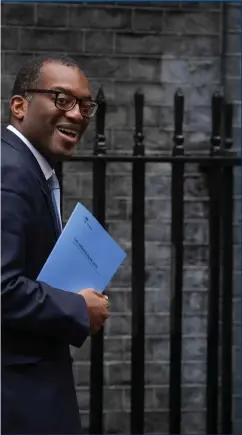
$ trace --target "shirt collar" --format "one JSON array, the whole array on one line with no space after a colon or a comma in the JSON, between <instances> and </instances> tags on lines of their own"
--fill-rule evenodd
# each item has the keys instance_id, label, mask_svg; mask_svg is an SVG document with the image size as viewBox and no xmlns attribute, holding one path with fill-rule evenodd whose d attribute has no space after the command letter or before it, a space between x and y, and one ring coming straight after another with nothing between
<instances>
[{"instance_id":1,"label":"shirt collar","mask_svg":"<svg viewBox=\"0 0 242 435\"><path fill-rule=\"evenodd\" d=\"M47 181L48 180L50 179L54 172L54 171L51 167L47 161L39 151L24 137L22 133L13 126L12 125L8 125L7 129L11 131L23 141L32 153L36 159Z\"/></svg>"}]
</instances>

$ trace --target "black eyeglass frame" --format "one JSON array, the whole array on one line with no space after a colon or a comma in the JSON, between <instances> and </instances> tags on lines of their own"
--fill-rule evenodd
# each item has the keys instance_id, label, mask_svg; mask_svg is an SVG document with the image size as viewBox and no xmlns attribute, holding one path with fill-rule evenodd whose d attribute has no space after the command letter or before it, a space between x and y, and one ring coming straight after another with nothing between
<instances>
[{"instance_id":1,"label":"black eyeglass frame","mask_svg":"<svg viewBox=\"0 0 242 435\"><path fill-rule=\"evenodd\" d=\"M87 98L80 99L76 97L72 94L64 91L53 90L41 89L27 89L25 94L30 93L34 93L49 94L53 94L55 95L55 99L54 101L55 105L59 110L68 111L72 110L75 106L77 104L79 104L80 110L81 112L81 103L84 102L89 102L93 104L95 109L94 110L93 114L90 116L85 115L81 115L88 118L92 118L95 115L98 108L98 103L95 101L91 99ZM57 106L57 101L59 94L63 94L65 95L72 96L73 98L73 106L68 109L64 109L60 107Z\"/></svg>"}]
</instances>

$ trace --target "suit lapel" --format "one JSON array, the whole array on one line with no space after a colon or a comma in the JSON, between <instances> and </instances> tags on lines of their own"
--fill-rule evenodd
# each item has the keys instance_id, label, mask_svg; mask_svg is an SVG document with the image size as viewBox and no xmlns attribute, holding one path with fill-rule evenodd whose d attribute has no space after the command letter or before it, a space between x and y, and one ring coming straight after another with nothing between
<instances>
[{"instance_id":1,"label":"suit lapel","mask_svg":"<svg viewBox=\"0 0 242 435\"><path fill-rule=\"evenodd\" d=\"M28 167L30 167L33 173L37 179L39 184L47 206L48 211L50 214L56 237L58 239L60 232L56 218L54 207L48 183L35 157L25 143L15 134L11 131L5 128L2 128L1 136L3 140L13 147L22 154L27 162Z\"/></svg>"}]
</instances>

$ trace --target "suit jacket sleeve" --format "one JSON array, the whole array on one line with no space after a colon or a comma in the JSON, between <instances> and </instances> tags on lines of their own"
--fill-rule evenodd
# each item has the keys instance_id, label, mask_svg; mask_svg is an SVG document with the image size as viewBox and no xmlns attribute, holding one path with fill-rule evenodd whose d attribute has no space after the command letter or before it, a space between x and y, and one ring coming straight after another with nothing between
<instances>
[{"instance_id":1,"label":"suit jacket sleeve","mask_svg":"<svg viewBox=\"0 0 242 435\"><path fill-rule=\"evenodd\" d=\"M33 204L33 197L27 192L34 192L29 173L24 173L23 169L15 167L13 176L13 167L7 168L2 168L1 221L2 279L1 287L2 305L2 326L7 328L39 335L43 337L54 338L78 347L82 345L89 332L89 322L86 304L82 296L53 288L44 283L39 283L24 276L24 272L27 255L31 255L31 251L27 253L27 242L34 217Z\"/></svg>"}]
</instances>

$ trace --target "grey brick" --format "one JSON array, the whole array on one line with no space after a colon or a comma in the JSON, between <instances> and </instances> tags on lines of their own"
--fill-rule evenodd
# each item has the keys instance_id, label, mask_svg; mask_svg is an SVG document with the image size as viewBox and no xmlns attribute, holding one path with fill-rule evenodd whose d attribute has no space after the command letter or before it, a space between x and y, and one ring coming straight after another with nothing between
<instances>
[{"instance_id":1,"label":"grey brick","mask_svg":"<svg viewBox=\"0 0 242 435\"><path fill-rule=\"evenodd\" d=\"M104 345L104 358L105 362L114 361L119 361L126 360L129 351L126 349L125 340L120 337L117 340L117 337L113 338L108 336L105 336Z\"/></svg>"},{"instance_id":2,"label":"grey brick","mask_svg":"<svg viewBox=\"0 0 242 435\"><path fill-rule=\"evenodd\" d=\"M179 33L183 33L202 34L207 33L211 34L214 33L218 33L220 29L220 20L219 14L215 13L207 12L200 11L196 13L194 12L174 11L170 11L165 14L164 26L164 30L170 32L174 34Z\"/></svg>"},{"instance_id":3,"label":"grey brick","mask_svg":"<svg viewBox=\"0 0 242 435\"><path fill-rule=\"evenodd\" d=\"M163 46L163 38L159 35L140 34L138 35L134 33L130 32L131 33L117 33L116 38L116 53L139 54L162 54Z\"/></svg>"},{"instance_id":4,"label":"grey brick","mask_svg":"<svg viewBox=\"0 0 242 435\"><path fill-rule=\"evenodd\" d=\"M1 98L6 100L10 99L13 86L14 82L14 76L4 75L2 75L1 78Z\"/></svg>"},{"instance_id":5,"label":"grey brick","mask_svg":"<svg viewBox=\"0 0 242 435\"><path fill-rule=\"evenodd\" d=\"M163 433L163 434L168 432L168 412L163 411L163 412L159 410L158 412L153 411L149 412L145 412L145 433Z\"/></svg>"},{"instance_id":6,"label":"grey brick","mask_svg":"<svg viewBox=\"0 0 242 435\"><path fill-rule=\"evenodd\" d=\"M144 115L143 125L144 127L148 126L154 127L159 125L159 109L156 107L150 107L146 106L147 107L144 107L143 117ZM129 122L131 126L135 125L135 112L133 106L132 109L130 107L130 111Z\"/></svg>"},{"instance_id":7,"label":"grey brick","mask_svg":"<svg viewBox=\"0 0 242 435\"><path fill-rule=\"evenodd\" d=\"M33 29L29 29L25 28L20 30L19 43L20 50L28 50L55 51L59 51L63 52L70 51L82 51L82 40L83 34L79 31L71 31L55 29L41 29L37 28Z\"/></svg>"},{"instance_id":8,"label":"grey brick","mask_svg":"<svg viewBox=\"0 0 242 435\"><path fill-rule=\"evenodd\" d=\"M104 415L104 421L105 433L109 434L120 433L129 433L130 431L130 415L131 414L126 411L121 411L123 412L109 412L105 414Z\"/></svg>"},{"instance_id":9,"label":"grey brick","mask_svg":"<svg viewBox=\"0 0 242 435\"><path fill-rule=\"evenodd\" d=\"M2 26L1 31L1 49L4 50L18 50L19 46L19 29L18 27L14 27Z\"/></svg>"},{"instance_id":10,"label":"grey brick","mask_svg":"<svg viewBox=\"0 0 242 435\"><path fill-rule=\"evenodd\" d=\"M228 12L228 18L227 16L228 25L228 29L232 31L239 30L237 31L241 31L241 3L240 5L239 2L235 5L237 6L230 5Z\"/></svg>"},{"instance_id":11,"label":"grey brick","mask_svg":"<svg viewBox=\"0 0 242 435\"><path fill-rule=\"evenodd\" d=\"M115 87L114 92L115 90L114 98L113 102L111 99L110 104L115 102L119 102L119 104L130 104L134 102L134 94L139 89L138 85L131 83L125 83L119 82ZM161 85L149 84L144 84L142 87L143 94L144 92L145 105L160 105L162 102L163 94L163 90Z\"/></svg>"},{"instance_id":12,"label":"grey brick","mask_svg":"<svg viewBox=\"0 0 242 435\"><path fill-rule=\"evenodd\" d=\"M189 335L194 336L205 335L207 330L207 319L204 315L202 318L201 314L199 317L197 314L194 316L185 316L184 315L182 324L183 328L183 334L187 336Z\"/></svg>"},{"instance_id":13,"label":"grey brick","mask_svg":"<svg viewBox=\"0 0 242 435\"><path fill-rule=\"evenodd\" d=\"M90 391L86 389L85 391L82 387L81 389L77 389L76 393L77 397L78 406L80 411L87 411L89 410L90 398Z\"/></svg>"},{"instance_id":14,"label":"grey brick","mask_svg":"<svg viewBox=\"0 0 242 435\"><path fill-rule=\"evenodd\" d=\"M103 53L112 53L113 49L113 37L114 33L110 32L86 31L88 32L85 32L85 51L87 52L98 53L98 54Z\"/></svg>"},{"instance_id":15,"label":"grey brick","mask_svg":"<svg viewBox=\"0 0 242 435\"><path fill-rule=\"evenodd\" d=\"M72 56L78 63L78 64L82 66L88 79L93 78L102 78L110 77L123 80L124 79L129 79L130 75L129 66L129 58L122 58L108 57L88 55L89 56Z\"/></svg>"},{"instance_id":16,"label":"grey brick","mask_svg":"<svg viewBox=\"0 0 242 435\"><path fill-rule=\"evenodd\" d=\"M189 243L200 244L204 244L208 243L208 223L204 222L192 222L188 224L185 223L184 228L184 240Z\"/></svg>"},{"instance_id":17,"label":"grey brick","mask_svg":"<svg viewBox=\"0 0 242 435\"><path fill-rule=\"evenodd\" d=\"M206 372L205 370L206 364L205 362L197 361L198 362L183 363L182 368L182 375L184 383L195 384L201 384L205 383L206 379Z\"/></svg>"},{"instance_id":18,"label":"grey brick","mask_svg":"<svg viewBox=\"0 0 242 435\"><path fill-rule=\"evenodd\" d=\"M193 268L189 269L185 269L183 275L183 284L184 288L191 289L203 289L207 288L208 284L208 273L207 269L200 269L202 268L196 269Z\"/></svg>"},{"instance_id":19,"label":"grey brick","mask_svg":"<svg viewBox=\"0 0 242 435\"><path fill-rule=\"evenodd\" d=\"M67 162L63 162L63 173L66 174L82 174L83 172L86 173L91 173L92 171L92 163L88 162L74 161L65 161Z\"/></svg>"},{"instance_id":20,"label":"grey brick","mask_svg":"<svg viewBox=\"0 0 242 435\"><path fill-rule=\"evenodd\" d=\"M240 154L241 144L241 128L235 127L233 127L233 146L234 150L237 150Z\"/></svg>"},{"instance_id":21,"label":"grey brick","mask_svg":"<svg viewBox=\"0 0 242 435\"><path fill-rule=\"evenodd\" d=\"M191 246L185 246L184 249L184 263L188 266L207 266L208 262L208 251L207 247L189 245Z\"/></svg>"},{"instance_id":22,"label":"grey brick","mask_svg":"<svg viewBox=\"0 0 242 435\"><path fill-rule=\"evenodd\" d=\"M36 22L37 26L62 27L66 27L68 23L68 9L66 5L56 4L50 4L46 3L44 4L37 4L37 18Z\"/></svg>"},{"instance_id":23,"label":"grey brick","mask_svg":"<svg viewBox=\"0 0 242 435\"><path fill-rule=\"evenodd\" d=\"M1 111L2 125L8 125L10 112L9 103L8 101L3 101L2 99L1 104Z\"/></svg>"},{"instance_id":24,"label":"grey brick","mask_svg":"<svg viewBox=\"0 0 242 435\"><path fill-rule=\"evenodd\" d=\"M227 98L232 101L240 101L241 97L241 79L239 78L227 78L227 84L226 82L227 90Z\"/></svg>"},{"instance_id":25,"label":"grey brick","mask_svg":"<svg viewBox=\"0 0 242 435\"><path fill-rule=\"evenodd\" d=\"M162 336L156 337L158 336L147 336L146 334L145 347L145 358L147 362L151 361L156 362L154 361L159 361L168 362L170 358L170 350L169 339L166 337Z\"/></svg>"},{"instance_id":26,"label":"grey brick","mask_svg":"<svg viewBox=\"0 0 242 435\"><path fill-rule=\"evenodd\" d=\"M128 294L129 290L117 290L113 291L112 289L112 293L110 295L110 311L113 313L126 313L127 315L127 309L128 299L127 292ZM114 322L116 317L116 315L114 318Z\"/></svg>"},{"instance_id":27,"label":"grey brick","mask_svg":"<svg viewBox=\"0 0 242 435\"><path fill-rule=\"evenodd\" d=\"M86 8L80 5L70 8L70 25L73 27L92 29L90 28L99 29L126 29L130 28L131 24L131 15L130 10L122 8L105 8L96 6L92 8Z\"/></svg>"},{"instance_id":28,"label":"grey brick","mask_svg":"<svg viewBox=\"0 0 242 435\"><path fill-rule=\"evenodd\" d=\"M202 410L205 406L205 397L206 391L205 387L200 386L198 387L190 387L184 386L182 389L182 408L185 410Z\"/></svg>"},{"instance_id":29,"label":"grey brick","mask_svg":"<svg viewBox=\"0 0 242 435\"><path fill-rule=\"evenodd\" d=\"M183 433L204 433L206 432L205 425L206 420L204 412L198 411L200 412L184 412L182 416L182 420L181 424Z\"/></svg>"},{"instance_id":30,"label":"grey brick","mask_svg":"<svg viewBox=\"0 0 242 435\"><path fill-rule=\"evenodd\" d=\"M145 231L146 233L146 237L148 241L155 241L163 243L166 243L170 241L170 235L171 229L169 224L163 223L161 224L163 225L153 225L155 224L148 225L147 223Z\"/></svg>"},{"instance_id":31,"label":"grey brick","mask_svg":"<svg viewBox=\"0 0 242 435\"><path fill-rule=\"evenodd\" d=\"M108 231L116 241L119 240L123 239L124 240L130 240L131 238L131 227L130 223L126 222L119 222L115 223L108 223Z\"/></svg>"},{"instance_id":32,"label":"grey brick","mask_svg":"<svg viewBox=\"0 0 242 435\"><path fill-rule=\"evenodd\" d=\"M169 329L170 325L169 320L169 316L161 314L162 315L156 314L147 314L146 317L145 328L146 334L159 335L163 334L166 335L169 333Z\"/></svg>"},{"instance_id":33,"label":"grey brick","mask_svg":"<svg viewBox=\"0 0 242 435\"><path fill-rule=\"evenodd\" d=\"M130 284L131 276L131 268L126 266L127 267L121 266L116 273L112 279L112 284L113 286L117 286L121 288L125 288Z\"/></svg>"},{"instance_id":34,"label":"grey brick","mask_svg":"<svg viewBox=\"0 0 242 435\"><path fill-rule=\"evenodd\" d=\"M183 36L182 46L181 41L179 37L171 37L167 38L167 42L165 45L166 49L164 50L164 54L174 55L179 56L192 56L196 57L215 56L219 55L219 46L218 37L214 36L205 36L201 35L201 36L194 35L192 38L188 36Z\"/></svg>"},{"instance_id":35,"label":"grey brick","mask_svg":"<svg viewBox=\"0 0 242 435\"><path fill-rule=\"evenodd\" d=\"M195 197L193 201L185 201L184 206L184 215L185 219L202 218L207 218L208 216L208 201L209 200L205 199L202 201L195 201Z\"/></svg>"},{"instance_id":36,"label":"grey brick","mask_svg":"<svg viewBox=\"0 0 242 435\"><path fill-rule=\"evenodd\" d=\"M164 387L155 387L153 391L154 397L155 407L157 408L164 409L168 409L169 407L169 388L166 386L162 386Z\"/></svg>"},{"instance_id":37,"label":"grey brick","mask_svg":"<svg viewBox=\"0 0 242 435\"><path fill-rule=\"evenodd\" d=\"M239 34L235 33L229 33L227 36L227 53L232 54L241 54L241 37Z\"/></svg>"},{"instance_id":38,"label":"grey brick","mask_svg":"<svg viewBox=\"0 0 242 435\"><path fill-rule=\"evenodd\" d=\"M210 107L199 107L198 110L193 110L192 108L184 114L184 132L187 130L191 131L200 132L205 132L210 134L211 130L211 111ZM185 146L186 148L186 144L185 142Z\"/></svg>"},{"instance_id":39,"label":"grey brick","mask_svg":"<svg viewBox=\"0 0 242 435\"><path fill-rule=\"evenodd\" d=\"M170 201L166 199L162 200L158 199L148 199L146 202L146 207L145 212L147 221L148 220L160 220L164 221L170 219L171 215L171 206Z\"/></svg>"},{"instance_id":40,"label":"grey brick","mask_svg":"<svg viewBox=\"0 0 242 435\"><path fill-rule=\"evenodd\" d=\"M16 52L12 53L13 52L8 52L3 55L3 69L9 74L16 74L17 71L28 62L28 61L33 59L33 54L27 53Z\"/></svg>"},{"instance_id":41,"label":"grey brick","mask_svg":"<svg viewBox=\"0 0 242 435\"><path fill-rule=\"evenodd\" d=\"M158 10L152 11L152 9L150 10L142 10L136 9L135 11L134 18L134 22L133 29L136 30L160 31L164 30L163 29L163 12L162 10Z\"/></svg>"},{"instance_id":42,"label":"grey brick","mask_svg":"<svg viewBox=\"0 0 242 435\"><path fill-rule=\"evenodd\" d=\"M127 107L123 106L112 106L110 105L107 109L107 120L106 122L107 128L121 127L125 127L127 125L129 117L128 115L128 111Z\"/></svg>"},{"instance_id":43,"label":"grey brick","mask_svg":"<svg viewBox=\"0 0 242 435\"><path fill-rule=\"evenodd\" d=\"M103 395L104 412L112 410L112 412L116 410L121 410L123 407L123 389L117 388L115 388L115 391L112 387L110 388L104 388Z\"/></svg>"},{"instance_id":44,"label":"grey brick","mask_svg":"<svg viewBox=\"0 0 242 435\"><path fill-rule=\"evenodd\" d=\"M183 313L186 314L202 314L206 313L207 303L207 295L205 292L199 291L187 291L183 293Z\"/></svg>"},{"instance_id":45,"label":"grey brick","mask_svg":"<svg viewBox=\"0 0 242 435\"><path fill-rule=\"evenodd\" d=\"M126 314L124 315L113 315L112 313L106 323L107 327L107 332L110 336L115 335L127 335L131 333L131 316Z\"/></svg>"},{"instance_id":46,"label":"grey brick","mask_svg":"<svg viewBox=\"0 0 242 435\"><path fill-rule=\"evenodd\" d=\"M91 337L88 337L85 341L81 347L82 348L71 347L71 353L72 357L75 361L76 362L84 362L88 361L89 363L90 357Z\"/></svg>"},{"instance_id":47,"label":"grey brick","mask_svg":"<svg viewBox=\"0 0 242 435\"><path fill-rule=\"evenodd\" d=\"M12 4L7 3L3 3L1 4L2 16L2 25L20 25L24 26L29 25L33 25L34 23L34 8L35 8L34 4L26 4L18 3Z\"/></svg>"},{"instance_id":48,"label":"grey brick","mask_svg":"<svg viewBox=\"0 0 242 435\"><path fill-rule=\"evenodd\" d=\"M159 130L156 128L150 128L150 127L145 129L145 139L144 143L147 150L147 154L152 151L155 152L161 152L165 150L170 150L171 152L173 145L172 136L173 136L172 132L165 131Z\"/></svg>"},{"instance_id":49,"label":"grey brick","mask_svg":"<svg viewBox=\"0 0 242 435\"><path fill-rule=\"evenodd\" d=\"M200 338L194 337L185 337L183 338L182 347L182 358L184 362L194 361L198 361L196 364L200 361L205 361L206 359L206 350L207 342L206 337L202 338L201 336ZM197 383L195 379L197 375L197 366L192 373L190 379L189 376L189 372L188 368L184 368L183 376L184 380L184 382L193 382ZM198 383L203 381L201 380L198 375L197 381Z\"/></svg>"},{"instance_id":50,"label":"grey brick","mask_svg":"<svg viewBox=\"0 0 242 435\"><path fill-rule=\"evenodd\" d=\"M83 411L81 414L81 421L83 432L84 433L88 433L89 427L89 415L88 413Z\"/></svg>"},{"instance_id":51,"label":"grey brick","mask_svg":"<svg viewBox=\"0 0 242 435\"><path fill-rule=\"evenodd\" d=\"M161 61L158 59L154 59L150 58L148 59L145 57L141 57L139 58L131 58L130 61L130 75L132 79L141 81L153 81L158 79L159 77L159 73L160 65Z\"/></svg>"},{"instance_id":52,"label":"grey brick","mask_svg":"<svg viewBox=\"0 0 242 435\"><path fill-rule=\"evenodd\" d=\"M209 10L213 10L217 11L221 10L221 6L220 2L207 2L205 3L201 1L199 2L181 2L181 9L188 10L199 10L206 9L206 11Z\"/></svg>"},{"instance_id":53,"label":"grey brick","mask_svg":"<svg viewBox=\"0 0 242 435\"><path fill-rule=\"evenodd\" d=\"M235 434L240 434L242 425L242 421L240 418L238 421L237 419L234 423L234 425L233 429Z\"/></svg>"},{"instance_id":54,"label":"grey brick","mask_svg":"<svg viewBox=\"0 0 242 435\"><path fill-rule=\"evenodd\" d=\"M120 199L107 197L107 217L108 219L117 220L115 219L121 220L126 218L127 214L127 200L125 199Z\"/></svg>"},{"instance_id":55,"label":"grey brick","mask_svg":"<svg viewBox=\"0 0 242 435\"><path fill-rule=\"evenodd\" d=\"M127 152L128 151L131 153L133 149L134 145L133 133L131 129L129 130L119 130L117 129L113 131L113 135L112 146L113 150L122 151Z\"/></svg>"},{"instance_id":56,"label":"grey brick","mask_svg":"<svg viewBox=\"0 0 242 435\"><path fill-rule=\"evenodd\" d=\"M197 197L201 198L202 197L206 197L208 194L206 182L206 179L200 175L192 177L193 176L187 177L185 178L184 185L184 191L185 197L189 198L190 197Z\"/></svg>"},{"instance_id":57,"label":"grey brick","mask_svg":"<svg viewBox=\"0 0 242 435\"><path fill-rule=\"evenodd\" d=\"M82 194L83 185L84 179L84 177L77 173L72 174L74 173L68 174L69 173L64 173L63 182L63 194L67 196L74 196L76 197Z\"/></svg>"},{"instance_id":58,"label":"grey brick","mask_svg":"<svg viewBox=\"0 0 242 435\"><path fill-rule=\"evenodd\" d=\"M170 177L168 177L160 175L156 175L152 176L150 175L146 177L146 193L147 197L165 197L169 195L171 186L171 181Z\"/></svg>"},{"instance_id":59,"label":"grey brick","mask_svg":"<svg viewBox=\"0 0 242 435\"><path fill-rule=\"evenodd\" d=\"M241 417L242 401L241 397L235 397L233 400L233 406L234 404L233 412L233 416L234 420L239 420Z\"/></svg>"},{"instance_id":60,"label":"grey brick","mask_svg":"<svg viewBox=\"0 0 242 435\"><path fill-rule=\"evenodd\" d=\"M158 267L161 265L166 266L170 264L170 260L171 250L169 246L158 245L156 244L147 242L146 245L146 259L147 265L151 265L154 267Z\"/></svg>"},{"instance_id":61,"label":"grey brick","mask_svg":"<svg viewBox=\"0 0 242 435\"><path fill-rule=\"evenodd\" d=\"M90 364L86 363L75 363L73 366L73 371L74 379L76 387L89 386L90 376Z\"/></svg>"},{"instance_id":62,"label":"grey brick","mask_svg":"<svg viewBox=\"0 0 242 435\"><path fill-rule=\"evenodd\" d=\"M168 288L169 284L169 269L164 268L163 270L158 270L158 268L154 268L151 266L150 268L146 267L146 276L145 281L147 289L148 288L152 288L152 289L156 288L160 289L163 293L165 289Z\"/></svg>"},{"instance_id":63,"label":"grey brick","mask_svg":"<svg viewBox=\"0 0 242 435\"><path fill-rule=\"evenodd\" d=\"M154 407L153 392L153 388L145 388L144 393L144 407L147 411L147 409L151 409ZM123 389L123 395L124 409L129 411L131 407L131 390L130 388L127 388Z\"/></svg>"},{"instance_id":64,"label":"grey brick","mask_svg":"<svg viewBox=\"0 0 242 435\"><path fill-rule=\"evenodd\" d=\"M198 85L206 83L219 83L220 79L220 59L205 59L198 61L187 59L164 59L161 63L161 72L160 81L163 82L173 83L176 82L185 83L189 83L189 85Z\"/></svg>"},{"instance_id":65,"label":"grey brick","mask_svg":"<svg viewBox=\"0 0 242 435\"><path fill-rule=\"evenodd\" d=\"M167 385L169 382L169 366L167 363L161 362L146 362L145 367L145 382L148 386L149 384L156 385L158 384L163 385Z\"/></svg>"},{"instance_id":66,"label":"grey brick","mask_svg":"<svg viewBox=\"0 0 242 435\"><path fill-rule=\"evenodd\" d=\"M116 363L109 363L107 366L108 380L108 384L111 385L128 385L130 384L131 376L131 371L130 363L124 362L120 363L120 362Z\"/></svg>"},{"instance_id":67,"label":"grey brick","mask_svg":"<svg viewBox=\"0 0 242 435\"><path fill-rule=\"evenodd\" d=\"M160 313L166 314L169 310L170 300L169 290L167 289L164 291L160 290L162 289L156 290L153 289L149 291L146 291L145 296L145 310L147 314L152 320L152 318L151 314ZM165 325L167 323L167 319L164 319L164 321ZM159 323L160 321L158 316L156 319ZM148 333L153 333L151 332L145 331ZM163 321L161 321L162 324L163 322Z\"/></svg>"},{"instance_id":68,"label":"grey brick","mask_svg":"<svg viewBox=\"0 0 242 435\"><path fill-rule=\"evenodd\" d=\"M241 125L241 103L237 104L234 104L234 115L233 120L234 126L240 127Z\"/></svg>"},{"instance_id":69,"label":"grey brick","mask_svg":"<svg viewBox=\"0 0 242 435\"><path fill-rule=\"evenodd\" d=\"M240 346L241 344L241 325L239 324L237 324L233 326L233 344L236 346Z\"/></svg>"}]
</instances>

